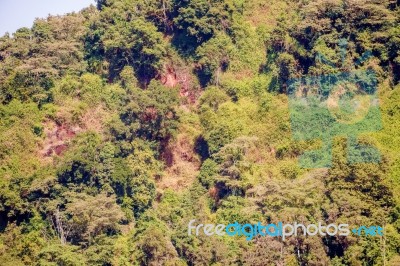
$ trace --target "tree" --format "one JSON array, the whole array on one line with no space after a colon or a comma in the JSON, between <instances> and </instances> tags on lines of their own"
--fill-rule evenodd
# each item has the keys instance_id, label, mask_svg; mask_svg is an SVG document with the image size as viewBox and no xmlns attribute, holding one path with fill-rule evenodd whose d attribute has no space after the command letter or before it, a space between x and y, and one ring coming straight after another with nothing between
<instances>
[{"instance_id":1,"label":"tree","mask_svg":"<svg viewBox=\"0 0 400 266\"><path fill-rule=\"evenodd\" d=\"M174 0L175 8L174 13L174 23L177 29L176 42L178 46L187 51L192 52L194 48L210 39L218 32L224 32L228 30L231 25L232 16L235 11L235 6L231 5L224 1L212 0L213 1L199 0L192 1L178 0Z\"/></svg>"},{"instance_id":2,"label":"tree","mask_svg":"<svg viewBox=\"0 0 400 266\"><path fill-rule=\"evenodd\" d=\"M122 111L120 117L125 126L125 138L132 141L135 136L152 141L165 142L172 138L177 128L179 117L175 107L178 102L177 91L173 89L168 89L156 81L153 81L145 91L135 88L131 90L130 101Z\"/></svg>"},{"instance_id":3,"label":"tree","mask_svg":"<svg viewBox=\"0 0 400 266\"><path fill-rule=\"evenodd\" d=\"M223 34L218 34L208 41L204 43L196 50L196 54L198 59L200 78L204 86L209 80L218 86L220 82L220 76L229 66L230 61L230 57L234 51L234 47L232 41L227 35Z\"/></svg>"},{"instance_id":4,"label":"tree","mask_svg":"<svg viewBox=\"0 0 400 266\"><path fill-rule=\"evenodd\" d=\"M145 86L157 75L163 64L162 59L166 54L166 45L162 35L153 24L147 21L141 16L137 16L136 11L138 3L127 1L126 5L122 5L117 1L107 2L98 2L102 5L102 10L100 14L100 21L96 20L91 26L92 30L88 33L86 41L91 43L87 46L88 50L88 58L95 58L97 61L103 57L109 62L109 76L111 80L116 78L125 66L132 66L136 74L139 81ZM92 49L93 44L97 49Z\"/></svg>"},{"instance_id":5,"label":"tree","mask_svg":"<svg viewBox=\"0 0 400 266\"><path fill-rule=\"evenodd\" d=\"M83 241L89 244L93 239L102 234L113 235L118 234L120 230L120 226L119 225L125 217L120 207L116 203L115 197L111 196L110 197L105 194L100 194L95 196L91 196L84 194L66 193L65 195L68 199L64 210L61 212L64 216L70 229L70 236L69 238L71 242L76 244Z\"/></svg>"}]
</instances>

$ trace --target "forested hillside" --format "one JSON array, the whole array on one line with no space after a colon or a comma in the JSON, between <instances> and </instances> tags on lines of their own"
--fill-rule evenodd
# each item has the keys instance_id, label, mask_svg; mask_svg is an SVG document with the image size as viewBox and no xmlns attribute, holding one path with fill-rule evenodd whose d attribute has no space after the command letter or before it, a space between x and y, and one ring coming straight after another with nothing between
<instances>
[{"instance_id":1,"label":"forested hillside","mask_svg":"<svg viewBox=\"0 0 400 266\"><path fill-rule=\"evenodd\" d=\"M75 13L36 20L32 28L24 28L0 38L0 265L261 265L400 265L400 0L98 0L96 5ZM357 71L374 71L383 129L357 136L361 142L375 146L382 156L379 163L350 163L347 159L347 138L339 134L332 140L332 163L330 168L302 168L298 159L303 153L322 145L319 139L299 140L293 137L288 96L290 80L303 78ZM294 236L285 240L275 237L258 237L248 242L244 237L188 235L188 222L194 219L201 223L223 224L264 222L343 223L360 226L384 225L384 236Z\"/></svg>"}]
</instances>

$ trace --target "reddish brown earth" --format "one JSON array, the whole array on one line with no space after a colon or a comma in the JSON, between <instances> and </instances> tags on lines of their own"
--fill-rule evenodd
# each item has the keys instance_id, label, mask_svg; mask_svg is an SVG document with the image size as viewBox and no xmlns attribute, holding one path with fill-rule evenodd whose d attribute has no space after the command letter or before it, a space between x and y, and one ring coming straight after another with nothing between
<instances>
[{"instance_id":1,"label":"reddish brown earth","mask_svg":"<svg viewBox=\"0 0 400 266\"><path fill-rule=\"evenodd\" d=\"M179 190L188 187L195 179L198 174L200 166L200 159L198 155L194 152L194 146L190 139L189 135L183 134L179 134L174 142L169 144L166 148L163 154L163 158L167 166L166 171L166 175L161 178L158 182L158 188L162 190L169 188L176 190Z\"/></svg>"},{"instance_id":2,"label":"reddish brown earth","mask_svg":"<svg viewBox=\"0 0 400 266\"><path fill-rule=\"evenodd\" d=\"M201 88L197 85L191 72L188 67L176 67L172 65L166 65L162 74L160 74L159 79L163 85L171 88L175 87L179 87L180 96L187 99L187 103L192 104L196 102L199 97L201 93Z\"/></svg>"},{"instance_id":3,"label":"reddish brown earth","mask_svg":"<svg viewBox=\"0 0 400 266\"><path fill-rule=\"evenodd\" d=\"M66 114L69 110L64 110L58 113L57 117L58 117L57 121L65 121L63 122L56 122L52 120L43 121L44 131L44 138L39 152L42 157L48 159L50 163L53 156L62 156L68 148L71 140L75 138L77 134L89 131L94 131L99 133L103 132L103 121L108 116L100 104L99 106L89 109L81 116L77 122L64 122L67 121L72 121Z\"/></svg>"},{"instance_id":4,"label":"reddish brown earth","mask_svg":"<svg viewBox=\"0 0 400 266\"><path fill-rule=\"evenodd\" d=\"M51 157L54 155L60 156L67 150L68 146L68 142L75 137L77 133L81 132L83 130L77 126L73 127L67 124L58 124L52 121L46 121L45 124L45 130L44 128L45 137L41 153L43 157Z\"/></svg>"}]
</instances>

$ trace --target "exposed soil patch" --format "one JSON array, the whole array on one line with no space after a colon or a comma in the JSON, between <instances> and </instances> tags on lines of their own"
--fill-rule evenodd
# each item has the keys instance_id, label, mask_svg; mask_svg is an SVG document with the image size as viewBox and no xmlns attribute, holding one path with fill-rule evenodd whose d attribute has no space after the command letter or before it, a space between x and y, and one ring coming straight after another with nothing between
<instances>
[{"instance_id":1,"label":"exposed soil patch","mask_svg":"<svg viewBox=\"0 0 400 266\"><path fill-rule=\"evenodd\" d=\"M82 131L81 127L76 126L74 127L67 124L58 124L53 121L46 121L44 124L44 131L45 137L42 148L40 154L44 157L51 157L55 155L61 156L67 149L69 140L75 137L78 133Z\"/></svg>"},{"instance_id":2,"label":"exposed soil patch","mask_svg":"<svg viewBox=\"0 0 400 266\"><path fill-rule=\"evenodd\" d=\"M164 72L165 73L161 75L160 80L162 83L163 84L168 87L174 87L178 85L178 81L177 76L175 70L172 66L166 66L166 68Z\"/></svg>"},{"instance_id":3,"label":"exposed soil patch","mask_svg":"<svg viewBox=\"0 0 400 266\"><path fill-rule=\"evenodd\" d=\"M162 190L169 188L176 190L184 189L185 188L192 184L198 174L199 169L200 165L200 160L198 155L194 151L194 146L191 141L189 136L185 134L180 134L175 142L169 144L167 148L163 157L168 157L163 159L167 159L167 164L166 175L162 179L158 181L157 187Z\"/></svg>"},{"instance_id":4,"label":"exposed soil patch","mask_svg":"<svg viewBox=\"0 0 400 266\"><path fill-rule=\"evenodd\" d=\"M54 155L62 156L68 148L70 142L77 134L82 133L88 131L94 131L99 133L103 132L103 121L105 116L106 116L105 112L101 106L87 110L80 118L80 121L75 123L67 122L70 119L63 117L66 115L62 112L59 114L60 118L58 121L48 120L43 123L44 129L44 135L45 137L43 141L42 146L39 152L43 158L51 159Z\"/></svg>"},{"instance_id":5,"label":"exposed soil patch","mask_svg":"<svg viewBox=\"0 0 400 266\"><path fill-rule=\"evenodd\" d=\"M201 95L201 89L200 85L196 81L195 76L191 73L191 69L187 66L175 66L171 64L167 64L169 65L165 65L164 70L162 74L160 74L159 79L163 85L171 88L175 87L179 87L179 92L181 97L187 99L187 104L194 104Z\"/></svg>"}]
</instances>

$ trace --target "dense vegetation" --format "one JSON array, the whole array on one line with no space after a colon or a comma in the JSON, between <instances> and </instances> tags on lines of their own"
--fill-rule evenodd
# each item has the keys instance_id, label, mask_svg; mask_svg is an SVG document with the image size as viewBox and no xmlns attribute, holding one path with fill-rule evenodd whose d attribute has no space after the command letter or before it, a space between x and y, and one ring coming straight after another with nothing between
<instances>
[{"instance_id":1,"label":"dense vegetation","mask_svg":"<svg viewBox=\"0 0 400 266\"><path fill-rule=\"evenodd\" d=\"M400 265L400 2L395 0L301 0L98 0L96 5L76 13L36 20L32 28L23 28L0 39L0 265L314 265ZM299 141L292 140L286 84L290 79L307 75L321 75L357 69L372 69L377 75L383 130L361 135L362 140L379 148L382 158L380 164L367 163L349 164L346 158L346 139L340 136L334 140L332 168L327 169L301 169L297 159L303 152L320 144L317 140ZM244 238L187 236L187 224L192 218L204 223L259 222L347 223L354 225L385 225L385 237L306 237L298 236L282 241L278 238L260 237L248 242ZM346 57L342 58L340 39L348 41ZM359 66L355 63L368 50L372 56Z\"/></svg>"}]
</instances>

